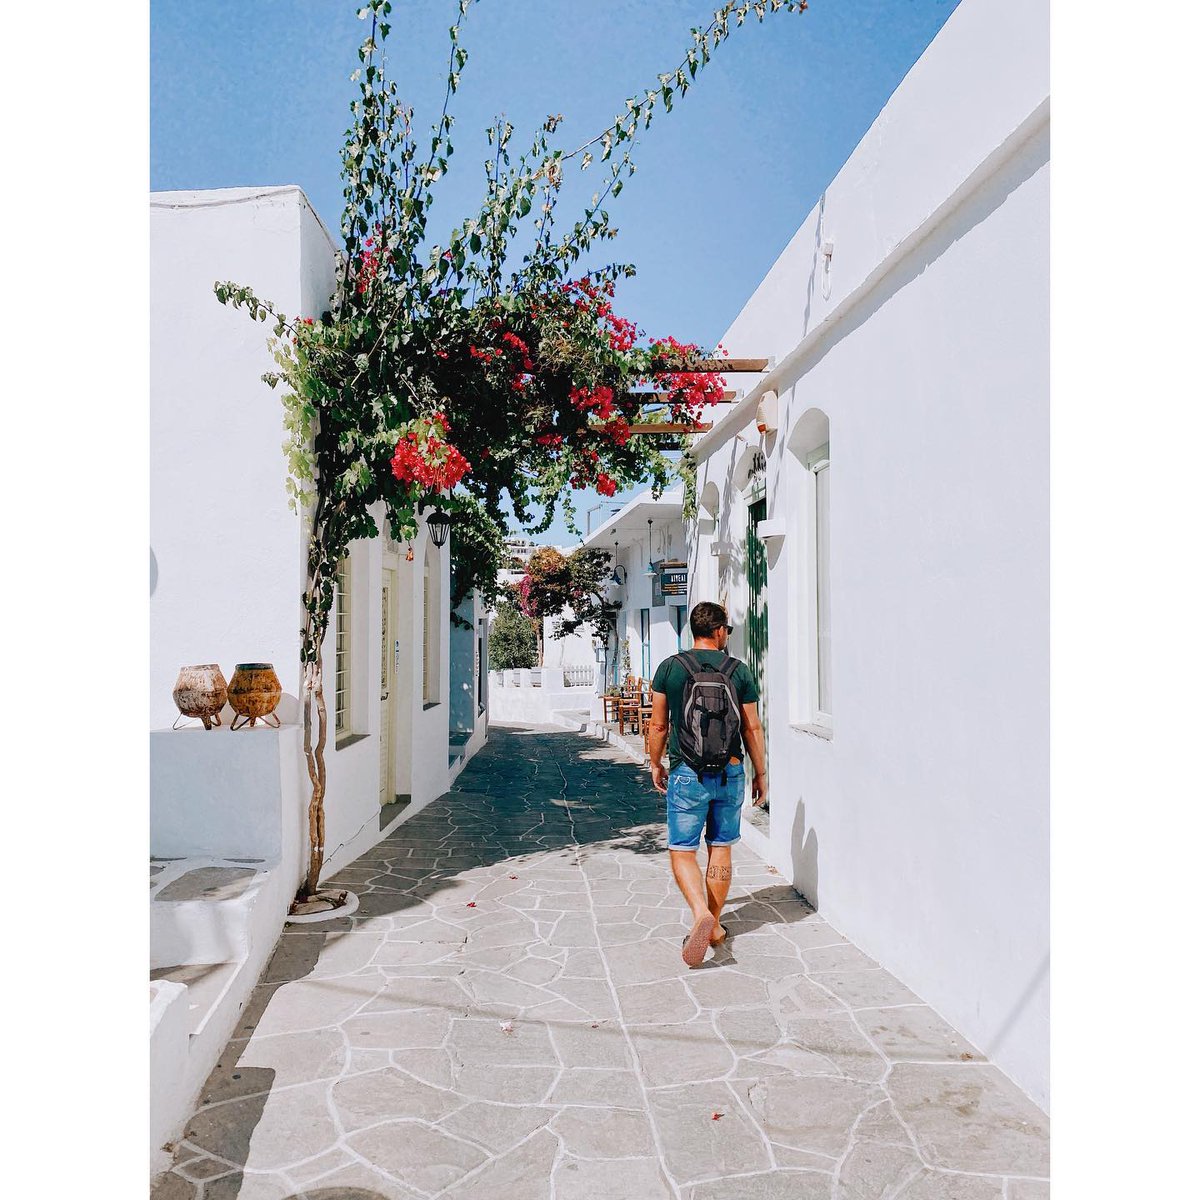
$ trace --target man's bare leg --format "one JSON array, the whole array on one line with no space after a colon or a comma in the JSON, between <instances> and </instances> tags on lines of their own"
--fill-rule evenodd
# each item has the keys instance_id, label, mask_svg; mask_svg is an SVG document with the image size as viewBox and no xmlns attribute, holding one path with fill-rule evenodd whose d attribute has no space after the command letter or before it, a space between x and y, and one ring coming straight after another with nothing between
<instances>
[{"instance_id":1,"label":"man's bare leg","mask_svg":"<svg viewBox=\"0 0 1200 1200\"><path fill-rule=\"evenodd\" d=\"M715 946L724 941L727 932L720 922L721 913L730 890L732 874L731 862L732 850L731 846L709 846L708 863L706 874L706 898L708 910L716 920L711 940Z\"/></svg>"},{"instance_id":2,"label":"man's bare leg","mask_svg":"<svg viewBox=\"0 0 1200 1200\"><path fill-rule=\"evenodd\" d=\"M670 858L673 875L678 886L693 915L693 925L688 941L692 942L696 936L703 936L702 946L711 940L711 930L701 934L702 927L711 924L713 920L708 904L705 883L698 865L696 851L686 851L670 850ZM697 965L701 954L697 950L695 963L689 961L689 965ZM690 956L685 943L685 962Z\"/></svg>"},{"instance_id":3,"label":"man's bare leg","mask_svg":"<svg viewBox=\"0 0 1200 1200\"><path fill-rule=\"evenodd\" d=\"M670 850L670 858L673 875L678 886L693 914L694 924L709 914L709 908L705 885L697 860L697 851Z\"/></svg>"}]
</instances>

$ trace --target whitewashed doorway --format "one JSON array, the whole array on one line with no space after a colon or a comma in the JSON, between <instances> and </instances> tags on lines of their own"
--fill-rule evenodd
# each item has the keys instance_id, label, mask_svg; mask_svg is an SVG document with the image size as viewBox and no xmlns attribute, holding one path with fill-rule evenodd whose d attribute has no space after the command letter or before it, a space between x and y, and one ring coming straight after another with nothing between
<instances>
[{"instance_id":1,"label":"whitewashed doorway","mask_svg":"<svg viewBox=\"0 0 1200 1200\"><path fill-rule=\"evenodd\" d=\"M379 800L381 807L395 802L393 735L395 725L396 657L398 652L393 607L396 595L396 571L386 567L383 571L381 594L381 628Z\"/></svg>"}]
</instances>

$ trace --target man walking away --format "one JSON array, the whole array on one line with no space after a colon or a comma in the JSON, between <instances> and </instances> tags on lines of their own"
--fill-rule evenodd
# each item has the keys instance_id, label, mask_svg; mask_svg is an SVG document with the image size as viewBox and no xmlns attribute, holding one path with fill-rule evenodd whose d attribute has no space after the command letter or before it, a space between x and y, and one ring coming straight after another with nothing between
<instances>
[{"instance_id":1,"label":"man walking away","mask_svg":"<svg viewBox=\"0 0 1200 1200\"><path fill-rule=\"evenodd\" d=\"M653 701L648 755L655 789L666 794L668 841L673 876L693 914L693 925L682 952L688 967L700 965L709 946L722 943L727 935L719 920L731 883L731 846L739 840L745 776L743 742L754 766L753 803L764 805L768 794L764 736L757 709L759 695L754 678L746 664L726 654L726 646L731 630L724 607L712 602L700 602L689 615L694 649L671 657L661 663L652 681ZM696 857L702 832L709 848L706 879L702 879ZM661 762L669 728L670 773Z\"/></svg>"}]
</instances>

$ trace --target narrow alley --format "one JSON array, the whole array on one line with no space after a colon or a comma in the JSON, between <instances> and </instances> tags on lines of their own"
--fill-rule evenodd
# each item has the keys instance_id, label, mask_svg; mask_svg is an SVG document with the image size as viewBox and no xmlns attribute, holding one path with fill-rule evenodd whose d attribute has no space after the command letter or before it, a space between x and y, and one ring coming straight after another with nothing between
<instances>
[{"instance_id":1,"label":"narrow alley","mask_svg":"<svg viewBox=\"0 0 1200 1200\"><path fill-rule=\"evenodd\" d=\"M775 1200L1048 1200L1048 1123L1043 1113L932 1010L839 934L742 845L735 849L727 944L690 972L679 958L686 913L669 875L661 801L641 771L613 749L577 733L494 726L488 743L445 795L416 814L333 880L361 897L356 914L318 926L288 926L153 1196L155 1200Z\"/></svg>"}]
</instances>

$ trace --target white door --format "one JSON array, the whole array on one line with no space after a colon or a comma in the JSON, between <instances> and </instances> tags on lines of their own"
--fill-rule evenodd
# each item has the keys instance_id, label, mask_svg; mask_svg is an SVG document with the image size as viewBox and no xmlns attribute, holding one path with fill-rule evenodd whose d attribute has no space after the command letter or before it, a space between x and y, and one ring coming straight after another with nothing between
<instances>
[{"instance_id":1,"label":"white door","mask_svg":"<svg viewBox=\"0 0 1200 1200\"><path fill-rule=\"evenodd\" d=\"M380 766L379 774L380 805L392 804L395 799L393 764L393 742L394 712L392 696L395 690L395 679L393 641L392 600L395 593L395 572L390 569L384 569L381 599L381 661L380 684Z\"/></svg>"}]
</instances>

